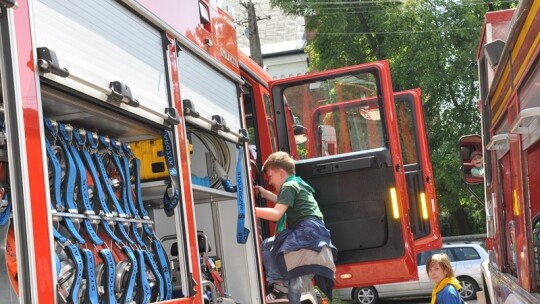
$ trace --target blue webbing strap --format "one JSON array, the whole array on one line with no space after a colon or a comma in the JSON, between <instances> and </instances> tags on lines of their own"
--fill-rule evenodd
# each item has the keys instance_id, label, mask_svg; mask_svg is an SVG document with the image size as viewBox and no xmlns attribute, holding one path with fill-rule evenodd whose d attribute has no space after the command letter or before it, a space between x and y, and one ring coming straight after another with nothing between
<instances>
[{"instance_id":1,"label":"blue webbing strap","mask_svg":"<svg viewBox=\"0 0 540 304\"><path fill-rule=\"evenodd\" d=\"M62 169L47 138L45 138L45 145L49 159L53 165L53 176L54 180L51 189L52 198L51 205L51 209L55 211L59 208L62 210L64 209L64 204L61 197L61 185ZM70 218L64 216L63 220L67 228L74 237L78 240L82 239ZM53 225L54 238L58 240L62 244L68 240L60 234Z\"/></svg>"},{"instance_id":2,"label":"blue webbing strap","mask_svg":"<svg viewBox=\"0 0 540 304\"><path fill-rule=\"evenodd\" d=\"M94 183L95 193L101 206L101 210L105 213L104 218L102 217L101 223L108 236L117 244L123 244L122 240L116 236L109 225L109 222L111 222L113 216L107 205L99 177L97 171L93 162L91 154L85 146L85 142L80 135L80 131L78 129L74 134L77 143L81 148L83 159ZM93 150L97 149L97 142Z\"/></svg>"},{"instance_id":3,"label":"blue webbing strap","mask_svg":"<svg viewBox=\"0 0 540 304\"><path fill-rule=\"evenodd\" d=\"M84 277L86 282L85 297L85 303L99 304L97 287L95 273L95 262L94 257L91 250L87 249L81 249L82 253L85 270Z\"/></svg>"},{"instance_id":4,"label":"blue webbing strap","mask_svg":"<svg viewBox=\"0 0 540 304\"><path fill-rule=\"evenodd\" d=\"M111 144L113 149L113 160L116 167L121 177L123 183L122 188L122 199L124 200L124 204L126 212L135 218L139 218L138 212L134 205L131 194L131 182L129 166L129 161L126 156L120 142L115 140L111 140Z\"/></svg>"},{"instance_id":5,"label":"blue webbing strap","mask_svg":"<svg viewBox=\"0 0 540 304\"><path fill-rule=\"evenodd\" d=\"M162 273L158 273L158 267L154 261L154 257L149 252L145 251L147 254L147 259L151 260L153 265L151 265L152 270L158 279L160 299L161 300L171 299L172 295L172 284L170 272L168 266L168 259L163 247L148 224L143 223L143 229L153 243L152 243L154 251L158 257L159 267ZM135 184L135 193L137 201L138 211L144 219L150 219L147 211L144 206L142 199L141 183L140 178L140 160L136 158L132 158L133 164L133 172ZM129 157L133 157L131 151L127 145L124 145L123 147L127 156ZM166 287L167 283L171 288Z\"/></svg>"},{"instance_id":6,"label":"blue webbing strap","mask_svg":"<svg viewBox=\"0 0 540 304\"><path fill-rule=\"evenodd\" d=\"M237 162L236 171L237 187L236 185L237 193L237 207L238 211L237 226L237 243L245 244L249 235L250 231L249 229L245 227L245 205L244 194L243 177L242 155L243 157L242 149L238 146L238 158Z\"/></svg>"},{"instance_id":7,"label":"blue webbing strap","mask_svg":"<svg viewBox=\"0 0 540 304\"><path fill-rule=\"evenodd\" d=\"M9 222L12 207L11 202L7 193L6 191L4 198L2 198L8 202L8 204L0 215L0 226L2 226Z\"/></svg>"},{"instance_id":8,"label":"blue webbing strap","mask_svg":"<svg viewBox=\"0 0 540 304\"><path fill-rule=\"evenodd\" d=\"M76 246L72 244L68 244L65 248L66 248L68 253L71 257L71 258L75 263L75 268L76 266L73 282L71 283L69 295L70 303L79 303L78 298L83 276L84 268L83 259L80 254L79 250Z\"/></svg>"},{"instance_id":9,"label":"blue webbing strap","mask_svg":"<svg viewBox=\"0 0 540 304\"><path fill-rule=\"evenodd\" d=\"M139 298L138 300L142 303L149 303L151 296L151 288L148 281L146 270L146 265L144 255L145 250L136 250L139 268L137 285L139 290L138 289L137 295Z\"/></svg>"},{"instance_id":10,"label":"blue webbing strap","mask_svg":"<svg viewBox=\"0 0 540 304\"><path fill-rule=\"evenodd\" d=\"M125 246L121 248L125 253L130 261L131 265L128 271L128 275L127 286L125 286L124 290L121 295L119 302L123 304L129 304L133 301L134 291L138 269L139 269L138 263L134 253L129 247Z\"/></svg>"},{"instance_id":11,"label":"blue webbing strap","mask_svg":"<svg viewBox=\"0 0 540 304\"><path fill-rule=\"evenodd\" d=\"M147 251L144 251L145 260L148 266L150 266L150 269L157 281L157 285L158 291L157 298L151 300L154 302L164 300L164 280L161 273L160 273L157 265L151 252Z\"/></svg>"},{"instance_id":12,"label":"blue webbing strap","mask_svg":"<svg viewBox=\"0 0 540 304\"><path fill-rule=\"evenodd\" d=\"M98 163L97 167L99 171L106 193L110 201L112 201L114 205L119 217L124 218L126 217L126 214L122 207L117 199L111 184L110 183L109 177L101 155L98 153L94 153L94 160ZM109 145L103 136L98 136L102 144L105 145L106 149L105 153L110 155L111 151L110 143Z\"/></svg>"},{"instance_id":13,"label":"blue webbing strap","mask_svg":"<svg viewBox=\"0 0 540 304\"><path fill-rule=\"evenodd\" d=\"M68 150L63 153L70 154L76 166L78 174L79 187L78 188L78 197L82 198L84 210L84 213L88 215L95 215L93 208L88 196L88 181L87 179L86 170L77 150L73 145L70 136L68 136L67 131L64 125L60 123L58 123L60 133L64 138L64 142L67 146ZM90 219L86 218L84 220L84 225L87 232L93 243L99 246L103 244L103 242L98 236L92 225ZM73 197L67 199L73 200Z\"/></svg>"},{"instance_id":14,"label":"blue webbing strap","mask_svg":"<svg viewBox=\"0 0 540 304\"><path fill-rule=\"evenodd\" d=\"M136 197L137 201L137 205L140 213L141 214L143 219L150 219L149 215L144 206L142 198L142 194L140 176L140 160L134 157L133 162L134 169L135 189ZM152 238L154 238L154 234L150 227L145 223L143 223L143 228L146 234L147 234Z\"/></svg>"},{"instance_id":15,"label":"blue webbing strap","mask_svg":"<svg viewBox=\"0 0 540 304\"><path fill-rule=\"evenodd\" d=\"M104 292L100 299L101 299L101 303L106 304L116 304L114 285L115 284L116 266L114 258L111 251L108 249L102 249L98 252L104 264L104 270L105 272L104 277L106 283L102 284L104 288L103 292Z\"/></svg>"},{"instance_id":16,"label":"blue webbing strap","mask_svg":"<svg viewBox=\"0 0 540 304\"><path fill-rule=\"evenodd\" d=\"M170 177L170 182L166 189L164 193L163 199L163 203L166 210L169 211L176 207L179 201L180 197L180 183L178 170L176 166L176 160L172 142L168 131L164 129L162 134L165 160L169 173ZM172 188L172 196L169 195L169 189Z\"/></svg>"},{"instance_id":17,"label":"blue webbing strap","mask_svg":"<svg viewBox=\"0 0 540 304\"><path fill-rule=\"evenodd\" d=\"M59 258L58 253L55 253L56 270L56 275L59 276L61 271L61 265L60 256Z\"/></svg>"},{"instance_id":18,"label":"blue webbing strap","mask_svg":"<svg viewBox=\"0 0 540 304\"><path fill-rule=\"evenodd\" d=\"M78 213L78 209L74 200L74 192L77 176L77 170L74 162L69 152L63 136L60 133L57 138L60 145L63 149L64 153L64 157L66 160L66 175L64 181L65 183L63 189L63 196L69 213ZM64 128L64 124L58 124L60 129Z\"/></svg>"},{"instance_id":19,"label":"blue webbing strap","mask_svg":"<svg viewBox=\"0 0 540 304\"><path fill-rule=\"evenodd\" d=\"M165 281L164 288L164 299L166 300L172 298L172 285L171 274L169 268L168 262L169 262L166 254L160 241L155 238L152 242L153 248L157 255L158 264L163 274L163 277Z\"/></svg>"},{"instance_id":20,"label":"blue webbing strap","mask_svg":"<svg viewBox=\"0 0 540 304\"><path fill-rule=\"evenodd\" d=\"M111 185L109 179L106 169L101 156L99 153L94 153L93 155L98 167L101 179L106 190L107 197L113 202L119 217L124 218L127 216L117 200ZM131 245L135 245L135 243L129 236L123 225L120 221L118 221L116 226L125 240ZM94 142L93 133L91 132L87 132L87 138L89 142ZM103 142L102 143L106 144L106 140L101 136L98 137L103 138ZM107 148L109 154L110 151L110 144Z\"/></svg>"},{"instance_id":21,"label":"blue webbing strap","mask_svg":"<svg viewBox=\"0 0 540 304\"><path fill-rule=\"evenodd\" d=\"M61 166L57 158L47 137L45 137L46 149L49 159L53 165L54 181L52 187L52 194L51 209L55 211L60 207L62 211L65 209L65 205L62 199L61 194L62 192L61 187L62 187L61 183L62 171ZM72 222L71 218L67 217L63 217L64 223L69 232L79 243L84 244L85 242L84 238L79 234L78 230ZM56 130L53 126L51 121L45 118L45 124L50 133L53 138L57 136ZM64 244L66 240L56 229L52 229L56 239L65 239L65 241L60 242Z\"/></svg>"},{"instance_id":22,"label":"blue webbing strap","mask_svg":"<svg viewBox=\"0 0 540 304\"><path fill-rule=\"evenodd\" d=\"M160 299L165 300L172 298L172 285L171 276L168 264L168 257L159 239L155 235L153 231L148 224L143 223L143 229L152 242L152 248L157 257L158 262L157 266L154 260L155 258L149 252L145 251L147 255L147 259L152 261L152 269L158 279ZM139 214L145 219L150 219L148 213L143 204L142 197L140 174L140 160L134 157L129 147L124 144L123 146L124 152L127 157L132 158L133 166L133 173L135 185L135 192L137 203L133 205L138 207ZM158 267L161 273L158 273Z\"/></svg>"},{"instance_id":23,"label":"blue webbing strap","mask_svg":"<svg viewBox=\"0 0 540 304\"><path fill-rule=\"evenodd\" d=\"M56 239L59 243L63 244L67 242L69 240L61 234L60 233L54 226L53 228L53 233L54 239Z\"/></svg>"},{"instance_id":24,"label":"blue webbing strap","mask_svg":"<svg viewBox=\"0 0 540 304\"><path fill-rule=\"evenodd\" d=\"M121 144L117 141L111 140L112 151L113 161L116 168L120 175L122 182L121 192L122 199L124 203L124 207L128 215L136 219L140 219L137 210L134 205L132 198L131 189L131 178L129 168L129 161L127 161L122 148ZM144 247L145 243L139 233L137 223L133 222L131 224L131 230L136 241L140 246Z\"/></svg>"}]
</instances>

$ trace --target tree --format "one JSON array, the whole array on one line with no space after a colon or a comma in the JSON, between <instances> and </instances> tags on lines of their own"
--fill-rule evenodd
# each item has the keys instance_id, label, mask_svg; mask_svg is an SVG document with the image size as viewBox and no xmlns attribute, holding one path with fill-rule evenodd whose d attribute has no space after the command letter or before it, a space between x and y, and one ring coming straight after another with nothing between
<instances>
[{"instance_id":1,"label":"tree","mask_svg":"<svg viewBox=\"0 0 540 304\"><path fill-rule=\"evenodd\" d=\"M306 29L312 37L306 48L310 61L310 70L323 70L378 60L389 59L395 91L420 87L422 91L427 126L440 212L440 221L443 235L464 234L485 232L484 204L471 196L483 197L481 187L467 188L461 177L457 146L458 137L467 134L480 133L480 121L477 108L478 84L475 57L484 16L487 11L509 8L517 2L489 0L330 0L271 0L272 5L279 6L286 14L306 16Z\"/></svg>"}]
</instances>

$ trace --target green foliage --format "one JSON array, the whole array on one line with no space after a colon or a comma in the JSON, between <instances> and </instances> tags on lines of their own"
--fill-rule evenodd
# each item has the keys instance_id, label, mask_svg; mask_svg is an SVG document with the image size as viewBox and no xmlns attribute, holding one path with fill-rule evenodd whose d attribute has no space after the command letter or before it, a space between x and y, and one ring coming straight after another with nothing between
<instances>
[{"instance_id":1,"label":"green foliage","mask_svg":"<svg viewBox=\"0 0 540 304\"><path fill-rule=\"evenodd\" d=\"M485 221L482 190L480 186L467 187L462 178L458 156L457 143L460 136L480 132L480 121L477 108L478 84L475 58L485 13L489 11L510 8L518 1L476 0L334 0L330 1L312 0L271 0L272 5L280 7L288 14L306 16L306 30L314 34L305 50L310 56L310 70L324 70L385 59L390 62L393 78L394 92L418 87L422 89L422 93L440 212L440 221L443 235L478 233L485 231ZM474 195L479 196L481 200L474 199Z\"/></svg>"}]
</instances>

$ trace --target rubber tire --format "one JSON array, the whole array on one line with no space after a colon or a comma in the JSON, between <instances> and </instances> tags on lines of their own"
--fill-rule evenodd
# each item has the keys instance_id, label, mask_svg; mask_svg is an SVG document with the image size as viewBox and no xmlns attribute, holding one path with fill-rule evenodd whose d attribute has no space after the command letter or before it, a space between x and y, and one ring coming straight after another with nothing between
<instances>
[{"instance_id":1,"label":"rubber tire","mask_svg":"<svg viewBox=\"0 0 540 304\"><path fill-rule=\"evenodd\" d=\"M469 277L459 277L458 280L462 288L460 291L460 295L463 300L466 301L473 300L477 298L476 294L479 289L478 286L477 282L473 279Z\"/></svg>"},{"instance_id":2,"label":"rubber tire","mask_svg":"<svg viewBox=\"0 0 540 304\"><path fill-rule=\"evenodd\" d=\"M376 304L378 301L378 293L374 287L370 286L371 287L363 287L355 288L353 292L353 299L354 303L359 304Z\"/></svg>"}]
</instances>

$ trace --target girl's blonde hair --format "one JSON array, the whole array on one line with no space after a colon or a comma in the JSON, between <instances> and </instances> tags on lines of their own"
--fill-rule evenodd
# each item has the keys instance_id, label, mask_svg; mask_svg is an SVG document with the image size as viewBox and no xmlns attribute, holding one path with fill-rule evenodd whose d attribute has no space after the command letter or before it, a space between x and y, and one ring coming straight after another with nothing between
<instances>
[{"instance_id":1,"label":"girl's blonde hair","mask_svg":"<svg viewBox=\"0 0 540 304\"><path fill-rule=\"evenodd\" d=\"M295 166L294 159L286 152L279 151L271 154L265 162L261 171L265 172L269 169L275 170L279 169L283 169L287 174L291 175L295 175Z\"/></svg>"},{"instance_id":2,"label":"girl's blonde hair","mask_svg":"<svg viewBox=\"0 0 540 304\"><path fill-rule=\"evenodd\" d=\"M445 271L446 275L446 277L453 277L455 276L448 255L444 253L439 253L441 254L434 254L426 260L426 271L429 276L429 270L432 266L437 265L438 265Z\"/></svg>"}]
</instances>

